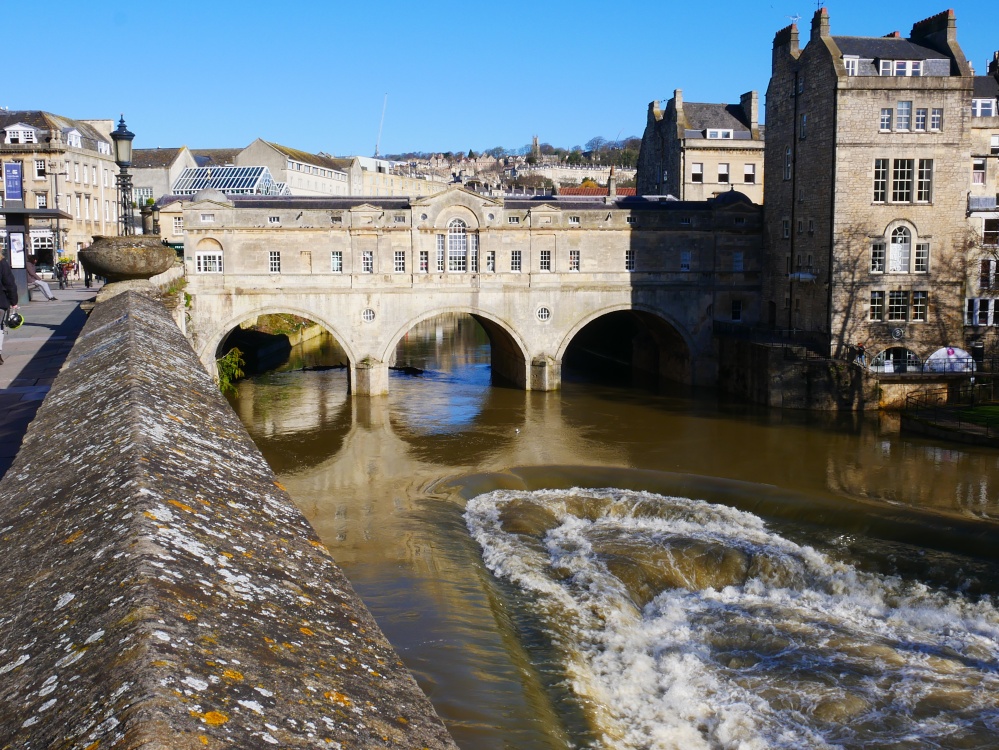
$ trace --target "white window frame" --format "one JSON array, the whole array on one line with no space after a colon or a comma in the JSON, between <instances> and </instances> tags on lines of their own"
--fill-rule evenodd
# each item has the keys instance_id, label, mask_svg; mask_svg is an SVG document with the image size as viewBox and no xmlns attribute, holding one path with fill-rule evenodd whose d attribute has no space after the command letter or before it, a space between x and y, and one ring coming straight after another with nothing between
<instances>
[{"instance_id":1,"label":"white window frame","mask_svg":"<svg viewBox=\"0 0 999 750\"><path fill-rule=\"evenodd\" d=\"M756 165L752 163L746 163L744 166L744 176L743 180L744 184L756 184Z\"/></svg>"},{"instance_id":2,"label":"white window frame","mask_svg":"<svg viewBox=\"0 0 999 750\"><path fill-rule=\"evenodd\" d=\"M893 109L889 107L883 107L880 111L879 132L891 132L894 113Z\"/></svg>"},{"instance_id":3,"label":"white window frame","mask_svg":"<svg viewBox=\"0 0 999 750\"><path fill-rule=\"evenodd\" d=\"M518 273L522 272L522 250L511 250L511 272Z\"/></svg>"},{"instance_id":4,"label":"white window frame","mask_svg":"<svg viewBox=\"0 0 999 750\"><path fill-rule=\"evenodd\" d=\"M943 108L931 108L929 127L931 131L941 131L943 124Z\"/></svg>"},{"instance_id":5,"label":"white window frame","mask_svg":"<svg viewBox=\"0 0 999 750\"><path fill-rule=\"evenodd\" d=\"M912 115L913 101L902 100L897 102L896 109L896 122L895 129L899 131L910 131L912 124Z\"/></svg>"},{"instance_id":6,"label":"white window frame","mask_svg":"<svg viewBox=\"0 0 999 750\"><path fill-rule=\"evenodd\" d=\"M859 69L859 57L848 57L844 56L843 60L847 76L854 76L858 75Z\"/></svg>"},{"instance_id":7,"label":"white window frame","mask_svg":"<svg viewBox=\"0 0 999 750\"><path fill-rule=\"evenodd\" d=\"M269 273L274 274L281 273L281 252L272 250L268 254L268 267Z\"/></svg>"},{"instance_id":8,"label":"white window frame","mask_svg":"<svg viewBox=\"0 0 999 750\"><path fill-rule=\"evenodd\" d=\"M272 225L276 225L281 223L280 216L268 216L268 224Z\"/></svg>"},{"instance_id":9,"label":"white window frame","mask_svg":"<svg viewBox=\"0 0 999 750\"><path fill-rule=\"evenodd\" d=\"M580 272L580 260L581 258L579 249L569 249L569 272Z\"/></svg>"},{"instance_id":10,"label":"white window frame","mask_svg":"<svg viewBox=\"0 0 999 750\"><path fill-rule=\"evenodd\" d=\"M926 132L928 121L928 112L927 108L916 108L915 112L913 128L915 132Z\"/></svg>"},{"instance_id":11,"label":"white window frame","mask_svg":"<svg viewBox=\"0 0 999 750\"><path fill-rule=\"evenodd\" d=\"M179 216L175 216L173 219L173 235L182 235L184 228L183 221L183 217Z\"/></svg>"},{"instance_id":12,"label":"white window frame","mask_svg":"<svg viewBox=\"0 0 999 750\"><path fill-rule=\"evenodd\" d=\"M362 273L369 274L374 274L374 252L370 250L362 251Z\"/></svg>"},{"instance_id":13,"label":"white window frame","mask_svg":"<svg viewBox=\"0 0 999 750\"><path fill-rule=\"evenodd\" d=\"M449 273L464 273L467 269L468 245L468 236L467 225L460 219L453 219L448 223L447 246L447 269Z\"/></svg>"},{"instance_id":14,"label":"white window frame","mask_svg":"<svg viewBox=\"0 0 999 750\"><path fill-rule=\"evenodd\" d=\"M569 225L572 225L576 226L580 225L580 216L569 216L568 221Z\"/></svg>"},{"instance_id":15,"label":"white window frame","mask_svg":"<svg viewBox=\"0 0 999 750\"><path fill-rule=\"evenodd\" d=\"M520 217L516 216L507 216L507 223L511 225L520 225Z\"/></svg>"},{"instance_id":16,"label":"white window frame","mask_svg":"<svg viewBox=\"0 0 999 750\"><path fill-rule=\"evenodd\" d=\"M222 274L224 270L223 254L222 251L214 251L196 251L195 259L196 261L196 273L203 274Z\"/></svg>"},{"instance_id":17,"label":"white window frame","mask_svg":"<svg viewBox=\"0 0 999 750\"><path fill-rule=\"evenodd\" d=\"M730 167L729 163L718 163L718 184L730 184Z\"/></svg>"},{"instance_id":18,"label":"white window frame","mask_svg":"<svg viewBox=\"0 0 999 750\"><path fill-rule=\"evenodd\" d=\"M405 273L406 269L406 252L403 250L396 250L394 253L394 273Z\"/></svg>"},{"instance_id":19,"label":"white window frame","mask_svg":"<svg viewBox=\"0 0 999 750\"><path fill-rule=\"evenodd\" d=\"M734 136L734 131L731 129L706 129L706 138L710 140L731 140Z\"/></svg>"},{"instance_id":20,"label":"white window frame","mask_svg":"<svg viewBox=\"0 0 999 750\"><path fill-rule=\"evenodd\" d=\"M549 249L541 249L539 255L539 270L543 272L552 272L552 251Z\"/></svg>"},{"instance_id":21,"label":"white window frame","mask_svg":"<svg viewBox=\"0 0 999 750\"><path fill-rule=\"evenodd\" d=\"M209 223L215 223L215 213L200 213L200 222L204 224Z\"/></svg>"},{"instance_id":22,"label":"white window frame","mask_svg":"<svg viewBox=\"0 0 999 750\"><path fill-rule=\"evenodd\" d=\"M996 115L996 100L993 98L977 98L972 100L972 117L991 117Z\"/></svg>"},{"instance_id":23,"label":"white window frame","mask_svg":"<svg viewBox=\"0 0 999 750\"><path fill-rule=\"evenodd\" d=\"M704 174L703 173L703 163L693 162L691 165L691 183L703 183Z\"/></svg>"},{"instance_id":24,"label":"white window frame","mask_svg":"<svg viewBox=\"0 0 999 750\"><path fill-rule=\"evenodd\" d=\"M35 179L45 179L47 176L46 162L42 159L35 159L34 162Z\"/></svg>"},{"instance_id":25,"label":"white window frame","mask_svg":"<svg viewBox=\"0 0 999 750\"><path fill-rule=\"evenodd\" d=\"M986 160L983 156L982 158L973 158L972 163L972 185L984 185L986 181Z\"/></svg>"}]
</instances>

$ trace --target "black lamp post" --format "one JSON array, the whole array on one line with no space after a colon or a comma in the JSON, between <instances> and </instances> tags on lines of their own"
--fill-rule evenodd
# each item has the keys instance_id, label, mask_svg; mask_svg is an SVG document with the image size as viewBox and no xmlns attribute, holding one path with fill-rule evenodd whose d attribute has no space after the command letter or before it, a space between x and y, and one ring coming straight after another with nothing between
<instances>
[{"instance_id":1,"label":"black lamp post","mask_svg":"<svg viewBox=\"0 0 999 750\"><path fill-rule=\"evenodd\" d=\"M131 176L128 172L132 157L132 142L135 133L128 131L122 114L120 121L116 130L111 133L114 146L114 154L115 162L121 171L117 176L117 183L119 194L119 234L125 236L135 234L132 219L132 193Z\"/></svg>"}]
</instances>

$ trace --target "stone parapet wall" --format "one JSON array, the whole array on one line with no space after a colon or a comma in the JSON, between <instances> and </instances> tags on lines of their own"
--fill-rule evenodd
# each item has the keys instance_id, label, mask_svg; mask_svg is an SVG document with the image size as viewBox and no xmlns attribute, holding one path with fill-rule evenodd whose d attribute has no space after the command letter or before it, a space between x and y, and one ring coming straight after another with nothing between
<instances>
[{"instance_id":1,"label":"stone parapet wall","mask_svg":"<svg viewBox=\"0 0 999 750\"><path fill-rule=\"evenodd\" d=\"M26 435L22 448L0 486L0 748L455 748L443 725L301 513L280 485L163 306L133 290L98 304Z\"/></svg>"}]
</instances>

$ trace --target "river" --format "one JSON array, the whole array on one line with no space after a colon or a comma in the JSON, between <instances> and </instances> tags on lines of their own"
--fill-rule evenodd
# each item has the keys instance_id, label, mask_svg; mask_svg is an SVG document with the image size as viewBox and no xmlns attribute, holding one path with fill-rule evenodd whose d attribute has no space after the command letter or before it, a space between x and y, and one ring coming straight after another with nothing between
<instances>
[{"instance_id":1,"label":"river","mask_svg":"<svg viewBox=\"0 0 999 750\"><path fill-rule=\"evenodd\" d=\"M999 452L900 437L895 419L873 415L821 415L767 410L705 394L584 379L567 370L560 393L530 393L490 386L489 347L483 330L465 315L424 322L400 344L396 363L424 370L420 375L393 372L387 398L351 399L344 370L323 368L346 359L325 337L296 348L280 369L242 380L233 405L280 480L321 536L464 750L507 748L991 748L999 735L999 563Z\"/></svg>"}]
</instances>

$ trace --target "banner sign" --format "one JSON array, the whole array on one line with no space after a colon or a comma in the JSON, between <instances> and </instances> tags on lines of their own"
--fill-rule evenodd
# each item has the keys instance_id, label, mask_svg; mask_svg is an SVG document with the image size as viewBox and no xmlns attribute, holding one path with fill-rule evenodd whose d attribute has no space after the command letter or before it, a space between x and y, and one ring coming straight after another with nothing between
<instances>
[{"instance_id":1,"label":"banner sign","mask_svg":"<svg viewBox=\"0 0 999 750\"><path fill-rule=\"evenodd\" d=\"M11 232L8 236L10 247L10 264L13 269L25 269L25 238L23 232Z\"/></svg>"},{"instance_id":2,"label":"banner sign","mask_svg":"<svg viewBox=\"0 0 999 750\"><path fill-rule=\"evenodd\" d=\"M7 162L3 164L5 197L6 201L23 201L22 182L22 164L19 162Z\"/></svg>"}]
</instances>

